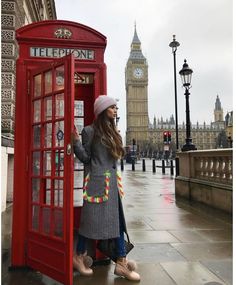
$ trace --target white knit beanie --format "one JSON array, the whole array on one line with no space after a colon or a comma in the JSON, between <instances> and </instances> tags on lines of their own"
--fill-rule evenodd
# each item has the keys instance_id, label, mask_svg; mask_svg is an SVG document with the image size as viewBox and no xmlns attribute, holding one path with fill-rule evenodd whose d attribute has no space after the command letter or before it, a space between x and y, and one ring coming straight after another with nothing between
<instances>
[{"instance_id":1,"label":"white knit beanie","mask_svg":"<svg viewBox=\"0 0 236 285\"><path fill-rule=\"evenodd\" d=\"M116 105L117 103L115 99L106 95L100 95L100 96L96 98L94 105L94 113L96 117L105 110L109 107L113 105Z\"/></svg>"}]
</instances>

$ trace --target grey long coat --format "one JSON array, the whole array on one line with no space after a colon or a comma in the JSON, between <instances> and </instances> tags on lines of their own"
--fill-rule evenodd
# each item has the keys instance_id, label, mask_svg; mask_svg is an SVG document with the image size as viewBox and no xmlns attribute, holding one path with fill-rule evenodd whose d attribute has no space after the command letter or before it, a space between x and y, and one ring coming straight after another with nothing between
<instances>
[{"instance_id":1,"label":"grey long coat","mask_svg":"<svg viewBox=\"0 0 236 285\"><path fill-rule=\"evenodd\" d=\"M117 171L117 162L111 155L106 147L102 144L100 140L95 139L93 125L89 125L84 128L82 132L82 145L80 141L74 142L74 154L84 163L85 169L85 176L90 172L90 179L87 192L89 196L102 196L105 188L105 178L104 173L109 170L110 174L110 187L108 200L101 203L92 203L85 200L82 208L79 233L84 236L91 239L106 239L120 237L120 221L126 229L124 215L121 201L118 190L116 173ZM119 212L121 217L119 220Z\"/></svg>"}]
</instances>

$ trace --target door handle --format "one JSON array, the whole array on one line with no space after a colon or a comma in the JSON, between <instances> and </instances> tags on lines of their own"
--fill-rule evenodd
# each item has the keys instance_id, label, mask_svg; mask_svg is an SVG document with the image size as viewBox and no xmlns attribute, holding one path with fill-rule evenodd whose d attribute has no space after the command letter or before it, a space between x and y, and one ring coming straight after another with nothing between
<instances>
[{"instance_id":1,"label":"door handle","mask_svg":"<svg viewBox=\"0 0 236 285\"><path fill-rule=\"evenodd\" d=\"M67 144L67 148L66 152L67 150L67 155L71 155L72 149L71 144Z\"/></svg>"}]
</instances>

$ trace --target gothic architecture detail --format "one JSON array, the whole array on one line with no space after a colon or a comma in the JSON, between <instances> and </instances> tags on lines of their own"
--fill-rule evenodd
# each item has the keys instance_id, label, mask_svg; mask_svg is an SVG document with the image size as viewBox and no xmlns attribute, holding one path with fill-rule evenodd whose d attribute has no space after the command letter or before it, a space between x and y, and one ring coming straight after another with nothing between
<instances>
[{"instance_id":1,"label":"gothic architecture detail","mask_svg":"<svg viewBox=\"0 0 236 285\"><path fill-rule=\"evenodd\" d=\"M134 34L133 39L131 44L131 48L130 55L127 62L125 72L126 94L126 102L127 122L126 141L126 145L131 145L134 139L137 146L138 146L141 150L148 138L148 128L149 124L148 111L148 66L147 61L142 52L141 47L141 41L139 40L135 26Z\"/></svg>"},{"instance_id":2,"label":"gothic architecture detail","mask_svg":"<svg viewBox=\"0 0 236 285\"><path fill-rule=\"evenodd\" d=\"M217 95L214 112L214 121L207 125L206 122L193 124L191 122L191 134L193 142L197 146L198 150L205 149L213 149L219 147L218 138L220 134L223 134L226 139L225 130L227 134L225 123L227 122L218 119L221 119L223 115L223 110L221 107L221 103L218 95ZM169 119L163 120L163 118L157 119L154 116L153 124L150 124L149 131L149 139L147 143L147 149L150 148L158 153L163 152L163 132L167 131L171 132L172 141L171 144L171 151L175 152L175 140L176 142L175 133L175 120L172 114ZM178 127L179 132L178 135L180 146L181 146L185 143L186 133L186 126L184 121L181 125L180 123ZM227 133L232 133L232 129ZM223 145L223 146L227 146L227 142Z\"/></svg>"},{"instance_id":3,"label":"gothic architecture detail","mask_svg":"<svg viewBox=\"0 0 236 285\"><path fill-rule=\"evenodd\" d=\"M215 122L219 121L223 121L223 109L221 107L221 102L218 95L217 96L215 104L215 108L214 112Z\"/></svg>"},{"instance_id":4,"label":"gothic architecture detail","mask_svg":"<svg viewBox=\"0 0 236 285\"><path fill-rule=\"evenodd\" d=\"M15 30L23 26L32 22L47 19L56 19L56 12L54 0L7 0L9 1L1 0L1 37L2 41L1 46L1 66L2 70L1 77L1 92L2 106L1 104L2 116L1 124L2 130L2 134L8 137L14 137L14 120L15 98L15 63L18 56L18 51L17 44L15 40Z\"/></svg>"},{"instance_id":5,"label":"gothic architecture detail","mask_svg":"<svg viewBox=\"0 0 236 285\"><path fill-rule=\"evenodd\" d=\"M225 125L224 120L223 108L221 106L221 102L219 96L220 95L217 95L216 102L215 101L214 117L214 122L212 123L213 127L220 129L223 129Z\"/></svg>"}]
</instances>

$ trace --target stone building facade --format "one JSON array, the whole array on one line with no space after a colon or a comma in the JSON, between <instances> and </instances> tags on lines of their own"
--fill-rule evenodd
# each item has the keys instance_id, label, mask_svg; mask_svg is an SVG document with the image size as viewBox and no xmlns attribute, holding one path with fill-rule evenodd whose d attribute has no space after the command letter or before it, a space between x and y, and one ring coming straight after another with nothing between
<instances>
[{"instance_id":1,"label":"stone building facade","mask_svg":"<svg viewBox=\"0 0 236 285\"><path fill-rule=\"evenodd\" d=\"M2 104L1 108L2 116L1 120L2 134L12 138L14 137L14 124L15 102L15 65L18 54L18 50L17 43L15 39L15 30L25 25L38 21L49 19L56 19L56 13L54 0L12 0L4 1L1 1L1 40L2 44L1 49L1 65L2 69L1 78L2 85L1 86L1 100Z\"/></svg>"},{"instance_id":2,"label":"stone building facade","mask_svg":"<svg viewBox=\"0 0 236 285\"><path fill-rule=\"evenodd\" d=\"M130 55L127 62L125 72L126 96L127 122L126 141L126 145L132 144L132 141L135 140L135 144L142 148L145 144L148 139L148 128L149 124L148 111L148 66L146 58L143 55L141 48L141 43L138 37L136 27L135 28L133 39L131 44L131 48Z\"/></svg>"},{"instance_id":3,"label":"stone building facade","mask_svg":"<svg viewBox=\"0 0 236 285\"><path fill-rule=\"evenodd\" d=\"M226 134L229 147L233 147L233 111L230 111L229 113L228 111L225 117L225 130Z\"/></svg>"},{"instance_id":4,"label":"stone building facade","mask_svg":"<svg viewBox=\"0 0 236 285\"><path fill-rule=\"evenodd\" d=\"M202 125L198 122L195 124L191 124L191 135L193 144L196 146L198 150L209 149L214 149L219 147L217 143L218 137L220 133L225 132L225 120L222 121L223 115L223 109L218 107L221 106L219 95L217 95L214 112L214 121L207 125L204 121ZM170 150L174 152L176 149L175 143L176 139L175 126L175 121L173 115L169 119L163 120L163 118L157 119L154 116L153 124L149 124L149 145L152 145L152 148L158 151L163 151L163 132L167 131L171 132L171 138ZM183 122L181 126L179 123L178 130L179 147L180 151L185 142L186 134L186 124Z\"/></svg>"},{"instance_id":5,"label":"stone building facade","mask_svg":"<svg viewBox=\"0 0 236 285\"><path fill-rule=\"evenodd\" d=\"M5 210L6 205L6 201L12 201L12 196L13 190L12 186L13 176L14 146L14 125L15 103L15 87L16 79L15 72L16 62L18 55L18 48L15 36L15 31L22 26L38 21L50 19L56 19L56 9L54 0L7 0L9 1L2 0L1 3L1 131L1 147L2 157L1 161L2 167L2 178L1 182L2 190L2 211Z\"/></svg>"}]
</instances>

